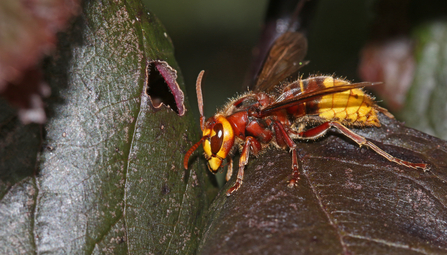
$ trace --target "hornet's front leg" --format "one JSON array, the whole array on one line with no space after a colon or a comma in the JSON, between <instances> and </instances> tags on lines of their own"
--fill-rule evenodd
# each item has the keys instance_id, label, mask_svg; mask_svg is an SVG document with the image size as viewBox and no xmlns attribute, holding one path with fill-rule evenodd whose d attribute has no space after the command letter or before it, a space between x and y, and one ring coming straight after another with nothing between
<instances>
[{"instance_id":1,"label":"hornet's front leg","mask_svg":"<svg viewBox=\"0 0 447 255\"><path fill-rule=\"evenodd\" d=\"M233 161L231 157L228 157L227 159L228 165L227 169L226 178L225 176L226 181L229 181L233 173Z\"/></svg>"},{"instance_id":2,"label":"hornet's front leg","mask_svg":"<svg viewBox=\"0 0 447 255\"><path fill-rule=\"evenodd\" d=\"M242 184L243 180L244 172L245 165L247 165L249 156L251 150L253 154L257 155L258 153L262 148L260 142L253 137L251 136L247 136L245 140L245 143L240 157L239 164L239 169L236 182L234 186L227 191L227 196L229 196L234 192L239 189ZM227 178L229 179L229 177L227 174Z\"/></svg>"}]
</instances>

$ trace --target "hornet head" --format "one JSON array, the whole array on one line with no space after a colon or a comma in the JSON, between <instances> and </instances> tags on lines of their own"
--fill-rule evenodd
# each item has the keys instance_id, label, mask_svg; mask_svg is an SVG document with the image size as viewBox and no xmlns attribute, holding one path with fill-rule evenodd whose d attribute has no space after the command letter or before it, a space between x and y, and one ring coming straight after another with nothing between
<instances>
[{"instance_id":1,"label":"hornet head","mask_svg":"<svg viewBox=\"0 0 447 255\"><path fill-rule=\"evenodd\" d=\"M233 129L229 121L223 116L219 114L209 118L206 122L203 113L203 103L201 87L201 82L204 71L201 71L197 80L196 87L200 116L200 123L202 131L202 137L199 142L198 142L191 147L185 155L184 160L184 166L187 170L189 158L196 149L202 144L205 152L205 157L208 162L208 169L215 174L222 164L222 161L226 158L234 144L234 134Z\"/></svg>"}]
</instances>

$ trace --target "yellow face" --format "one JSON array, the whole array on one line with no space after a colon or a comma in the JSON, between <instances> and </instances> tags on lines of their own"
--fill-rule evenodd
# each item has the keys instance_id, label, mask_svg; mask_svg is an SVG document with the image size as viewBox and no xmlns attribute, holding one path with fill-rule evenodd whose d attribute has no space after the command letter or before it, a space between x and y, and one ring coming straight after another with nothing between
<instances>
[{"instance_id":1,"label":"yellow face","mask_svg":"<svg viewBox=\"0 0 447 255\"><path fill-rule=\"evenodd\" d=\"M234 139L233 130L231 125L225 117L220 115L211 118L206 122L205 127L206 127L203 131L203 136L208 136L210 137L203 142L204 153L205 151L205 157L208 161L208 167L211 172L216 173L220 167L222 163L223 159L225 159L230 151L234 143Z\"/></svg>"}]
</instances>

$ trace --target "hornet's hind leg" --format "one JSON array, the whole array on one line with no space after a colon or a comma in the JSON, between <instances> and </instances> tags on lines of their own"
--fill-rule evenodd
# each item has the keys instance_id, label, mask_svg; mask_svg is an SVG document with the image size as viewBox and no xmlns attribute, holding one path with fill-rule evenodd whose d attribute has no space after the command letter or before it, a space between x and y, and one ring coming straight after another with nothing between
<instances>
[{"instance_id":1,"label":"hornet's hind leg","mask_svg":"<svg viewBox=\"0 0 447 255\"><path fill-rule=\"evenodd\" d=\"M429 169L428 165L423 163L414 163L402 160L391 155L381 149L376 145L365 138L355 133L343 125L339 122L334 121L332 122L327 122L306 131L298 133L299 138L306 139L315 139L320 137L324 135L329 128L333 127L337 128L341 133L355 142L361 147L363 145L368 147L375 151L375 152L388 160L404 166L416 169L422 169L427 172Z\"/></svg>"}]
</instances>

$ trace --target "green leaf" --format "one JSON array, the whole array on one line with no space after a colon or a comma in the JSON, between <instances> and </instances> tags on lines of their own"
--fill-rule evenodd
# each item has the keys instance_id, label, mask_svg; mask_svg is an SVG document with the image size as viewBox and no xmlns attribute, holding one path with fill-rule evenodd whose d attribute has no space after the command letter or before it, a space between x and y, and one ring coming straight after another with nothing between
<instances>
[{"instance_id":1,"label":"green leaf","mask_svg":"<svg viewBox=\"0 0 447 255\"><path fill-rule=\"evenodd\" d=\"M85 1L82 13L67 32L60 35L57 52L45 64L46 79L53 92L48 102L49 120L42 129L35 125L25 126L19 123L13 113L2 118L1 185L2 199L0 203L0 254L32 253L103 254L150 253L154 254L195 253L201 232L200 225L207 202L206 171L191 159L189 170L184 170L182 164L183 155L199 135L193 130L198 130L190 112L182 113L155 102L158 98L150 98L148 87L154 86L173 85L175 70L180 74L173 52L172 43L157 18L151 13L146 11L138 1ZM164 65L165 72L152 68L158 64ZM177 82L184 89L182 77L178 75ZM181 95L174 100L182 100Z\"/></svg>"},{"instance_id":2,"label":"green leaf","mask_svg":"<svg viewBox=\"0 0 447 255\"><path fill-rule=\"evenodd\" d=\"M408 93L404 108L401 113L402 117L408 125L417 129L447 140L447 110L446 106L447 98L447 89L446 85L447 81L446 69L447 65L447 22L443 21L437 21L424 24L415 29L414 38L417 42L416 53L416 57L417 65L412 86Z\"/></svg>"}]
</instances>

